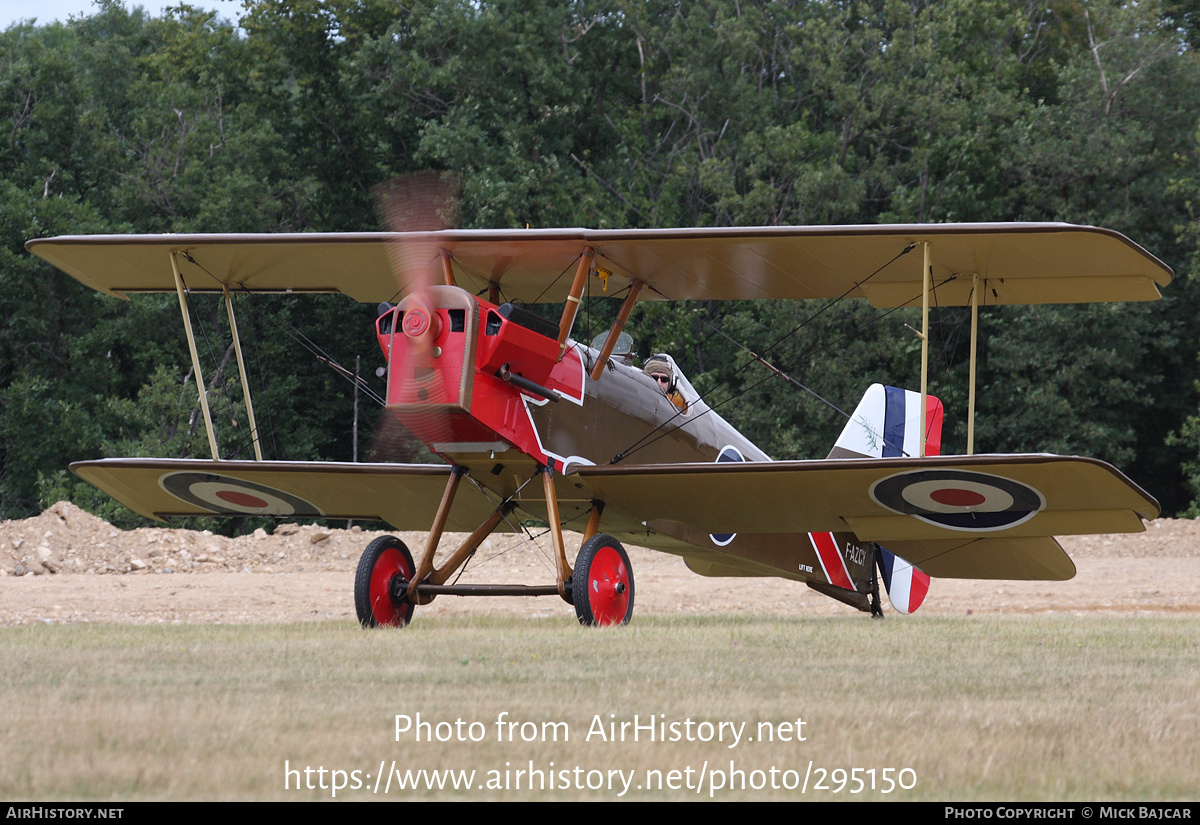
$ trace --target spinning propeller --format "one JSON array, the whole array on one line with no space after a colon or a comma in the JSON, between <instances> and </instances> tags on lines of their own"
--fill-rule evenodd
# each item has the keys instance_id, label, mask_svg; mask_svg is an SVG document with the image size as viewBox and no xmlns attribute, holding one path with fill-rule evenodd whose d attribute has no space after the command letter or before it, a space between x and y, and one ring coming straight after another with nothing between
<instances>
[{"instance_id":1,"label":"spinning propeller","mask_svg":"<svg viewBox=\"0 0 1200 825\"><path fill-rule=\"evenodd\" d=\"M433 286L446 283L449 264L436 244L411 236L394 238L388 245L389 260L398 282L398 312L380 308L393 313L394 323L388 321L381 329L388 334L387 408L375 432L374 452L376 460L410 460L425 453L410 429L400 421L399 410L408 408L404 418L428 440L439 432L449 433L448 410L440 405L453 401L457 394L436 362L441 353L435 343L442 330L442 318L437 314ZM456 178L449 173L423 172L396 177L376 188L377 205L386 229L395 233L435 232L456 226L460 190ZM408 405L420 405L423 409L414 415Z\"/></svg>"}]
</instances>

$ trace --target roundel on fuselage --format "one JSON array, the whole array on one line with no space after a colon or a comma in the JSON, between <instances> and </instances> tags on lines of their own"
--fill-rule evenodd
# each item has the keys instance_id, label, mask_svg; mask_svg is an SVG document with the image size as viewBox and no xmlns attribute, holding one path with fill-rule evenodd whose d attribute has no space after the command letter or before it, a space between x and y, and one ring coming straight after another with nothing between
<instances>
[{"instance_id":1,"label":"roundel on fuselage","mask_svg":"<svg viewBox=\"0 0 1200 825\"><path fill-rule=\"evenodd\" d=\"M735 447L731 445L727 445L721 449L716 459L716 463L732 462L745 462L746 460L741 452ZM726 546L732 542L737 533L731 533L729 534L710 534L710 539L718 546Z\"/></svg>"}]
</instances>

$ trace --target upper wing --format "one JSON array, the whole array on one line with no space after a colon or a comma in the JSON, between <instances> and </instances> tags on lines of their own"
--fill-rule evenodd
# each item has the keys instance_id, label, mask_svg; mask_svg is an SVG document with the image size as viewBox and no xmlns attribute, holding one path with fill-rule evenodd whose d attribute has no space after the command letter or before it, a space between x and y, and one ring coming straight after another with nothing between
<instances>
[{"instance_id":1,"label":"upper wing","mask_svg":"<svg viewBox=\"0 0 1200 825\"><path fill-rule=\"evenodd\" d=\"M200 515L355 518L384 520L400 530L429 530L452 469L447 465L422 465L310 462L177 460L131 458L77 462L70 467L78 475L139 514L151 518ZM446 529L461 531L474 531L496 506L483 496L464 491L457 496Z\"/></svg>"},{"instance_id":2,"label":"upper wing","mask_svg":"<svg viewBox=\"0 0 1200 825\"><path fill-rule=\"evenodd\" d=\"M546 289L590 247L597 251L593 267L606 276L605 289L611 295L638 278L648 285L642 299L757 299L865 297L878 307L905 305L921 295L922 255L919 250L885 267L911 244L930 242L936 301L941 305L969 305L975 276L980 276L980 305L1156 300L1173 275L1166 265L1116 231L1057 223L1019 224L940 224L649 230L453 230L431 233L73 236L28 241L26 248L91 287L110 294L176 289L170 257L173 251L189 290L220 290L340 292L362 302L393 300L402 290L388 259L388 244L399 241L452 256L459 284L479 291L496 282L508 300L560 302L563 293Z\"/></svg>"}]
</instances>

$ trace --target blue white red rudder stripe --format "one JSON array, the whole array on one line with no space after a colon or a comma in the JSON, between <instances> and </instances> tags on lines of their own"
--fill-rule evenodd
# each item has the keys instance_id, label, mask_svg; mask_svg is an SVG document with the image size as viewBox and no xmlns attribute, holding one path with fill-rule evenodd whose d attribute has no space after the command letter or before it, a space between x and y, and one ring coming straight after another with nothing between
<instances>
[{"instance_id":1,"label":"blue white red rudder stripe","mask_svg":"<svg viewBox=\"0 0 1200 825\"><path fill-rule=\"evenodd\" d=\"M921 455L920 393L874 384L867 391L842 432L831 454L830 458L853 458L917 457ZM913 613L922 603L928 591L931 578L918 568L880 546L877 561L891 605L901 614ZM939 399L927 395L925 456L940 455L943 408Z\"/></svg>"},{"instance_id":2,"label":"blue white red rudder stripe","mask_svg":"<svg viewBox=\"0 0 1200 825\"><path fill-rule=\"evenodd\" d=\"M829 458L846 457L878 458L893 457L920 457L920 393L875 384L869 387L838 439ZM927 396L927 435L924 455L939 455L943 414L941 401L933 396Z\"/></svg>"},{"instance_id":3,"label":"blue white red rudder stripe","mask_svg":"<svg viewBox=\"0 0 1200 825\"><path fill-rule=\"evenodd\" d=\"M890 601L894 609L903 614L910 614L920 606L928 592L930 577L918 568L884 548L879 547L878 566Z\"/></svg>"}]
</instances>

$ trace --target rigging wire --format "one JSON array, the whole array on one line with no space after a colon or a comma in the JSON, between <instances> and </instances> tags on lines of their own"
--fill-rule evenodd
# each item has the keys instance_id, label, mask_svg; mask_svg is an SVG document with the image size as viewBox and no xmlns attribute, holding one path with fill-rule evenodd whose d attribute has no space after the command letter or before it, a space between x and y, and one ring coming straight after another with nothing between
<instances>
[{"instance_id":1,"label":"rigging wire","mask_svg":"<svg viewBox=\"0 0 1200 825\"><path fill-rule=\"evenodd\" d=\"M538 303L545 294L582 258L582 253L576 256L555 278L531 303Z\"/></svg>"},{"instance_id":2,"label":"rigging wire","mask_svg":"<svg viewBox=\"0 0 1200 825\"><path fill-rule=\"evenodd\" d=\"M187 250L180 253L184 259L198 268L220 286L223 294L227 285L214 274L201 264ZM232 415L233 403L222 381L216 388L218 400L223 398L228 406L229 419L234 420ZM234 456L240 455L247 445L253 442L253 432L249 432L247 437L239 438L232 447L232 452ZM200 325L201 334L205 341L205 345L209 352L210 361L216 364L216 358L204 327ZM190 297L194 294L186 281L181 270L179 276L184 288L185 295ZM190 314L191 304L189 300L188 309ZM214 431L217 425L214 421ZM242 290L246 291L243 285Z\"/></svg>"},{"instance_id":3,"label":"rigging wire","mask_svg":"<svg viewBox=\"0 0 1200 825\"><path fill-rule=\"evenodd\" d=\"M855 283L840 295L803 320L789 332L778 338L764 349L762 353L767 353L805 327L811 322L867 283L897 260L910 252L917 246L913 241L889 260L880 266L863 280ZM687 425L687 421L664 433L651 439L659 430L668 425L684 413L680 410L623 451L618 452L609 462L610 465L619 463L631 454L655 442L665 435ZM752 361L737 368L729 378L700 395L698 401L703 401L720 386L728 383L745 369ZM746 392L751 388L747 388L722 402L722 404ZM697 420L705 414L703 412L688 420ZM758 382L750 387L754 387L763 382Z\"/></svg>"},{"instance_id":4,"label":"rigging wire","mask_svg":"<svg viewBox=\"0 0 1200 825\"><path fill-rule=\"evenodd\" d=\"M329 367L353 386L357 384L360 390L381 406L386 406L385 400L366 383L361 377L355 378L353 373L341 365L319 346L288 321L282 320L290 337L311 353L318 361Z\"/></svg>"},{"instance_id":5,"label":"rigging wire","mask_svg":"<svg viewBox=\"0 0 1200 825\"><path fill-rule=\"evenodd\" d=\"M773 365L764 358L734 339L722 330L702 318L702 323L750 355L752 359L761 363L773 373L810 395L818 401L828 406L848 420L850 415L833 403L802 383Z\"/></svg>"},{"instance_id":6,"label":"rigging wire","mask_svg":"<svg viewBox=\"0 0 1200 825\"><path fill-rule=\"evenodd\" d=\"M284 330L289 336L312 354L317 361L329 367L353 386L357 386L368 398L381 406L386 407L386 401L360 376L356 376L340 364L296 327L284 318L276 318L283 324ZM259 428L259 443L269 436L275 454L280 454L276 438L277 429L269 407L263 406L268 425L266 432ZM179 254L207 275L224 290L228 286L186 251ZM251 299L258 296L242 284L237 284L230 295L246 296ZM265 383L266 372L263 368L261 352L255 345L254 354L259 375ZM233 454L238 455L253 439L252 433L235 444ZM215 361L215 355L203 327L200 327L211 359ZM185 293L192 294L184 280ZM251 328L250 340L257 341ZM222 385L219 389L220 394L227 392ZM233 399L227 399L231 410ZM248 319L254 317L250 312Z\"/></svg>"},{"instance_id":7,"label":"rigging wire","mask_svg":"<svg viewBox=\"0 0 1200 825\"><path fill-rule=\"evenodd\" d=\"M285 319L279 318L289 333L294 340L316 357L318 361L328 366L348 381L353 386L356 382L361 390L377 403L386 406L386 402L361 378L355 380L352 373L342 366L318 345L306 336L296 327ZM197 261L188 252L182 252L185 259L192 263L216 282L221 285L223 289L227 286L218 277ZM236 288L236 294L254 297L255 293L246 288L244 284L238 284Z\"/></svg>"},{"instance_id":8,"label":"rigging wire","mask_svg":"<svg viewBox=\"0 0 1200 825\"><path fill-rule=\"evenodd\" d=\"M773 373L766 376L762 379L744 387L739 391L704 410L675 427L655 435L659 431L683 415L683 411L678 411L664 422L660 424L636 442L629 448L617 454L610 460L609 464L616 464L638 451L647 447L677 430L682 428L692 421L696 420L754 389L770 380L774 374L778 374L832 408L848 420L849 415L835 405L812 390L796 381L768 364ZM867 323L855 326L851 332L863 329L912 304L921 295L917 295L905 302L885 312L875 316ZM730 378L700 396L701 401L719 387L728 382L755 360L751 360L734 371ZM935 290L958 277L953 275L936 284L933 288ZM847 332L825 348L828 348L848 337L851 333ZM813 347L801 356L803 358L817 351L820 347ZM755 354L734 340L733 342L754 356ZM811 316L804 323L812 320Z\"/></svg>"},{"instance_id":9,"label":"rigging wire","mask_svg":"<svg viewBox=\"0 0 1200 825\"><path fill-rule=\"evenodd\" d=\"M541 564L548 570L553 571L557 570L557 564L536 541L549 533L549 527L535 535L522 520L513 521L511 512L502 516L502 521ZM512 551L516 544L511 542L508 546L498 548L496 552L488 556L477 559L478 547L471 553L457 572L452 583L457 583L471 561L476 560L479 567ZM494 501L493 495L467 472L466 477L479 491L490 504ZM533 474L506 500L515 502L520 493L537 475ZM583 519L582 513L563 522L563 527ZM537 515L519 504L515 504L514 511L520 510L532 515ZM503 501L496 504L497 508L503 505Z\"/></svg>"},{"instance_id":10,"label":"rigging wire","mask_svg":"<svg viewBox=\"0 0 1200 825\"><path fill-rule=\"evenodd\" d=\"M249 345L249 353L253 360L257 377L261 384L263 391L259 398L259 412L266 425L265 431L260 425L258 432L260 448L265 439L269 439L273 455L277 457L282 454L277 439L277 427L275 423L274 408L268 389L269 385L269 374L263 364L263 357L257 332L256 313L249 310L245 315L247 334L246 338ZM244 290L238 292L239 301L245 295L246 305L252 310L257 308L253 300L254 294Z\"/></svg>"},{"instance_id":11,"label":"rigging wire","mask_svg":"<svg viewBox=\"0 0 1200 825\"><path fill-rule=\"evenodd\" d=\"M213 345L209 338L205 324L194 324L193 329L198 328L210 362L217 365L212 378L212 385L204 390L206 396L211 389L218 402L209 409L215 439L221 415L226 415L236 428L236 417L234 413L234 403L227 390L223 369L225 357L220 362L216 357ZM245 442L237 442L231 450L234 457L240 455ZM190 298L194 295L181 274L180 277L185 295ZM189 317L192 311L191 302L187 300L186 305ZM202 381L203 375L198 376Z\"/></svg>"}]
</instances>

